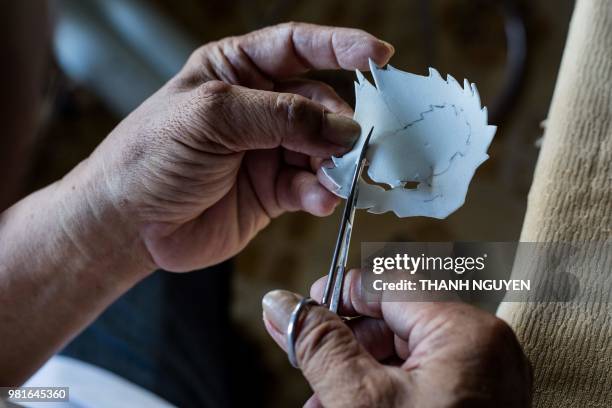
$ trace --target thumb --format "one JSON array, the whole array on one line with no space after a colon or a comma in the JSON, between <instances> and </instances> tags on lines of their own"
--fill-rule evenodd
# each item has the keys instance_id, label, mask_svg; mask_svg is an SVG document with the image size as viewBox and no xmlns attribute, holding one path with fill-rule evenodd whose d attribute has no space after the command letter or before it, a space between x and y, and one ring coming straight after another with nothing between
<instances>
[{"instance_id":1,"label":"thumb","mask_svg":"<svg viewBox=\"0 0 612 408\"><path fill-rule=\"evenodd\" d=\"M312 306L303 310L298 328L298 334L296 344L296 355L298 364L307 380L323 406L327 407L362 406L393 406L395 398L395 381L392 373L379 363L359 345L348 326L335 314L323 307ZM278 290L267 293L263 299L264 319L267 330L282 348L286 350L286 333L291 313L302 297L287 291Z\"/></svg>"},{"instance_id":2,"label":"thumb","mask_svg":"<svg viewBox=\"0 0 612 408\"><path fill-rule=\"evenodd\" d=\"M211 81L202 85L196 90L198 99L197 110L204 123L203 128L209 130L208 138L210 142L223 146L230 151L237 152L256 149L270 149L282 146L288 150L318 157L341 156L349 150L360 135L361 130L358 123L347 117L326 111L324 106L300 95L257 90L231 85L218 81Z\"/></svg>"}]
</instances>

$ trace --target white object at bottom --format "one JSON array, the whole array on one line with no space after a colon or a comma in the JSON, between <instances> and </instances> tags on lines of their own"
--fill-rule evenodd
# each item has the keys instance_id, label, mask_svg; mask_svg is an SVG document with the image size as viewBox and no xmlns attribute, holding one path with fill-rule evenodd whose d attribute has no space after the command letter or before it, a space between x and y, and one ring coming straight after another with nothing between
<instances>
[{"instance_id":1,"label":"white object at bottom","mask_svg":"<svg viewBox=\"0 0 612 408\"><path fill-rule=\"evenodd\" d=\"M26 402L21 404L26 407L42 407L46 408L67 407L80 407L87 408L92 407L111 408L133 407L166 408L174 406L151 392L107 370L66 356L57 355L52 358L24 384L24 387L69 387L69 402Z\"/></svg>"}]
</instances>

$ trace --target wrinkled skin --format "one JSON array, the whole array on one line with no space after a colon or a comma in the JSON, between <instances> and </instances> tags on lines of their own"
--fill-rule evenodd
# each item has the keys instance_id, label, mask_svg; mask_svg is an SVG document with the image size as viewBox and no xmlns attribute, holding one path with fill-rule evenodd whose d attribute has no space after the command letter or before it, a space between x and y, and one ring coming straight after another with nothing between
<instances>
[{"instance_id":1,"label":"wrinkled skin","mask_svg":"<svg viewBox=\"0 0 612 408\"><path fill-rule=\"evenodd\" d=\"M390 58L393 48L363 31L290 23L211 43L195 51L182 71L120 124L92 156L89 165L101 170L114 205L125 222L137 228L155 265L173 271L184 271L217 263L236 254L273 218L287 211L303 210L319 216L329 215L339 201L317 181L316 172L322 160L346 152L360 132L358 124L350 119L351 109L329 86L319 82L291 78L312 69L365 69L370 56L382 64Z\"/></svg>"},{"instance_id":2,"label":"wrinkled skin","mask_svg":"<svg viewBox=\"0 0 612 408\"><path fill-rule=\"evenodd\" d=\"M386 301L366 302L360 295L360 274L354 269L349 274L345 283L340 313L347 316L363 316L346 324L336 315L322 307L311 307L305 315L296 344L297 359L302 371L315 393L305 406L311 408L323 406L327 408L353 407L531 407L531 367L510 327L503 321L486 312L463 303L405 302ZM286 351L286 330L290 314L301 297L288 291L273 291L264 296L264 323L273 339ZM315 283L311 290L312 299L321 299L325 281L324 277Z\"/></svg>"},{"instance_id":3,"label":"wrinkled skin","mask_svg":"<svg viewBox=\"0 0 612 408\"><path fill-rule=\"evenodd\" d=\"M382 65L393 55L392 46L360 30L289 23L210 43L195 51L181 71L119 124L95 151L63 178L17 202L0 215L0 339L0 385L19 385L116 299L157 268L178 272L202 268L225 260L239 252L271 219L287 211L305 211L320 216L331 214L339 200L320 184L317 173L323 161L348 151L361 130L350 117L351 109L327 84L296 78L307 71L322 69L367 69L369 57ZM15 110L19 111L22 104L14 100Z\"/></svg>"}]
</instances>

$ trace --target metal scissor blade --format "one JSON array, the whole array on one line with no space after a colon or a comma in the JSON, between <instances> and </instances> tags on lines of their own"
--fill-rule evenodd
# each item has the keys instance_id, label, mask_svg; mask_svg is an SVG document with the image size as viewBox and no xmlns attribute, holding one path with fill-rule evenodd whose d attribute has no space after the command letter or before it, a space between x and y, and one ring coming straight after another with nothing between
<instances>
[{"instance_id":1,"label":"metal scissor blade","mask_svg":"<svg viewBox=\"0 0 612 408\"><path fill-rule=\"evenodd\" d=\"M337 312L342 290L349 249L358 194L359 181L366 163L366 154L370 139L374 128L372 127L365 140L360 153L359 159L357 162L350 189L345 205L330 269L328 273L328 278L322 300L322 304L326 305L332 311Z\"/></svg>"}]
</instances>

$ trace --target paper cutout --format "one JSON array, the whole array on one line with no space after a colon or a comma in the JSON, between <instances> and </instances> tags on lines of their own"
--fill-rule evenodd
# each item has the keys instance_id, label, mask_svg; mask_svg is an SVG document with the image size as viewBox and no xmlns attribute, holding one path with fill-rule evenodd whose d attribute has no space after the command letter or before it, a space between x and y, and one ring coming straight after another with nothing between
<instances>
[{"instance_id":1,"label":"paper cutout","mask_svg":"<svg viewBox=\"0 0 612 408\"><path fill-rule=\"evenodd\" d=\"M476 86L465 80L463 89L450 74L445 81L435 69L430 69L430 76L421 76L401 71L390 66L386 69L379 68L370 60L371 71L375 82L376 88L358 71L355 85L356 99L355 120L362 126L362 133L353 150L340 158L332 157L335 167L323 171L337 187L335 193L343 198L347 197L358 157L367 134L374 127L367 154L369 166L366 174L374 182L388 186L387 188L361 180L357 207L376 214L392 211L399 217L422 216L444 219L463 205L470 182L477 168L489 157L486 153L496 131L496 126L488 126L487 109L482 107ZM406 185L417 182L416 188L410 189Z\"/></svg>"}]
</instances>

